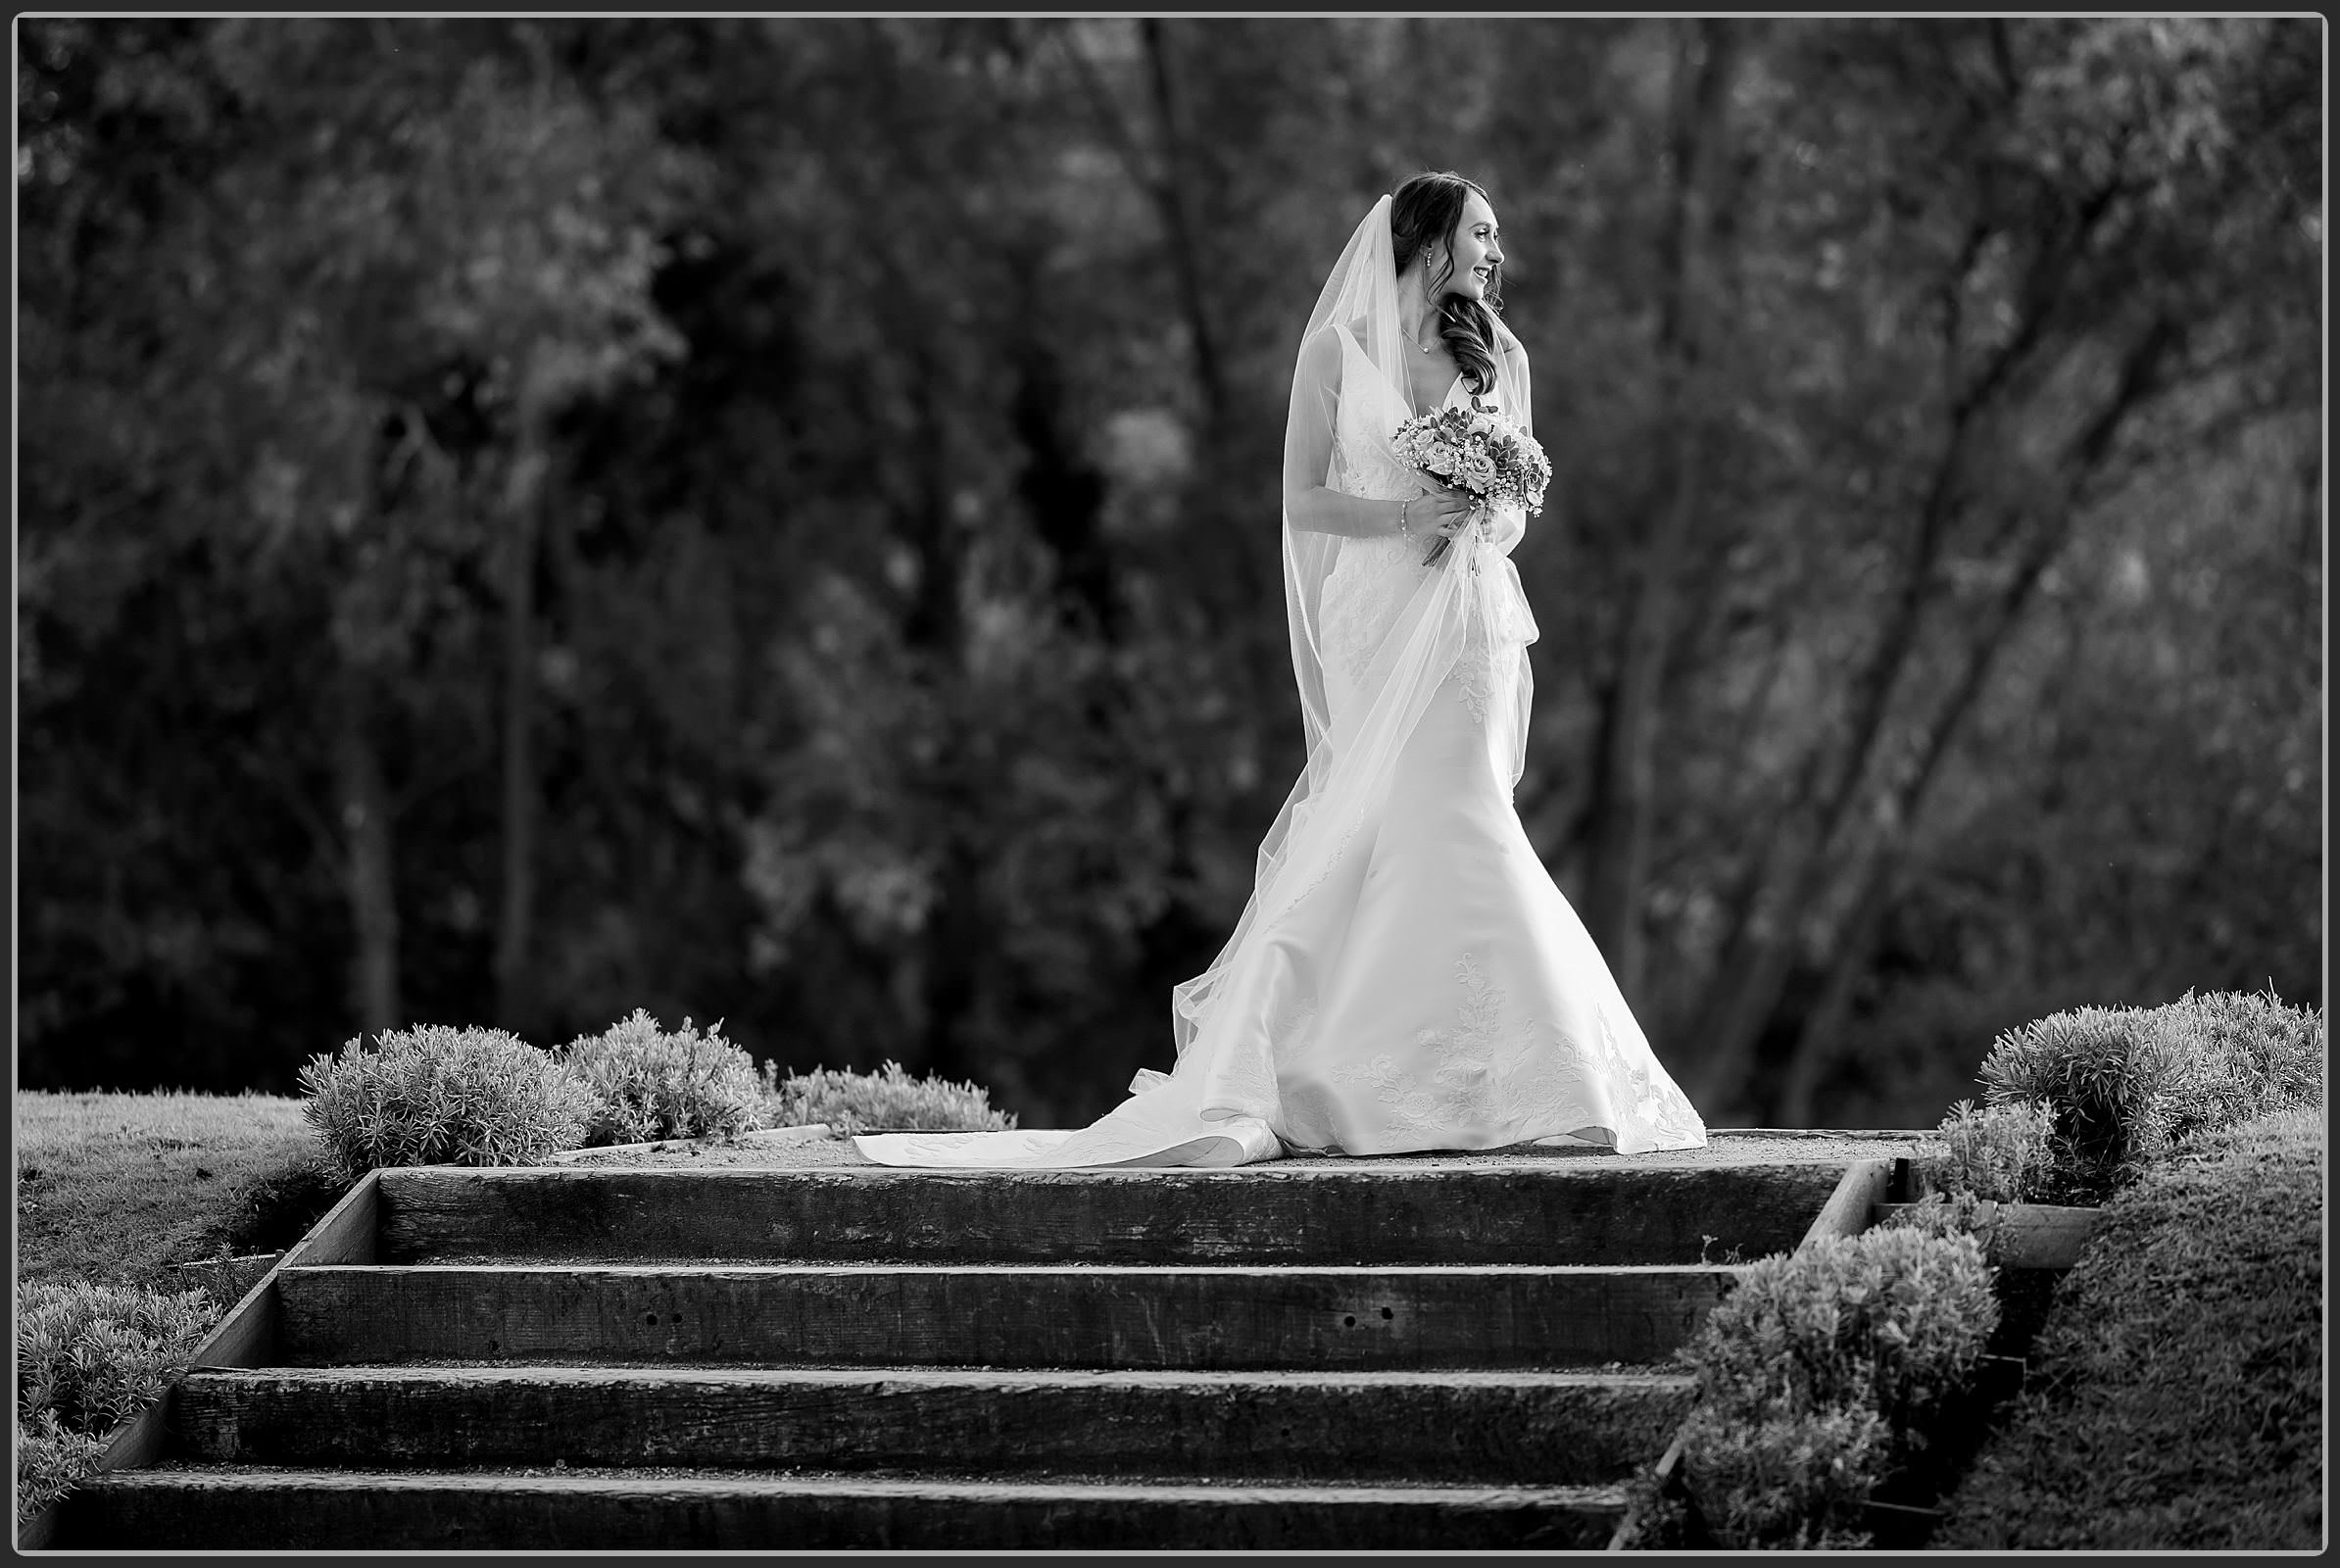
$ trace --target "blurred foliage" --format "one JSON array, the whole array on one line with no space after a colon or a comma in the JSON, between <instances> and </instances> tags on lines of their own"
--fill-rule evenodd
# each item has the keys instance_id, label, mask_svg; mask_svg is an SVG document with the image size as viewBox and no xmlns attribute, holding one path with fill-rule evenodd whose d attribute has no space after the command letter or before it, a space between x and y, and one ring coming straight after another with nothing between
<instances>
[{"instance_id":1,"label":"blurred foliage","mask_svg":"<svg viewBox=\"0 0 2340 1568\"><path fill-rule=\"evenodd\" d=\"M1243 906L1258 837L1300 764L1272 521L1293 333L1355 216L1417 167L1461 168L1488 185L1505 225L1510 318L1531 351L1555 499L1517 558L1544 631L1522 815L1572 898L1600 870L1639 946L1624 976L1661 1053L1714 1122L1928 1123L1994 1034L2064 1006L2259 986L2320 1003L2320 38L2312 20L49 19L20 28L20 1082L284 1090L319 1044L427 1018L558 1041L631 1011L716 1016L759 1058L977 1079L1028 1126L1087 1120L1166 1054L1166 992L1206 964Z\"/></svg>"}]
</instances>

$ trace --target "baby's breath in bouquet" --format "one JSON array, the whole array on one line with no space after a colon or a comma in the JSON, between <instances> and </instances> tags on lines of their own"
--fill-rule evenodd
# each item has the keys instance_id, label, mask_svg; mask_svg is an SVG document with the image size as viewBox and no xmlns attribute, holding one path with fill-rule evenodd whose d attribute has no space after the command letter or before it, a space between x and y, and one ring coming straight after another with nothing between
<instances>
[{"instance_id":1,"label":"baby's breath in bouquet","mask_svg":"<svg viewBox=\"0 0 2340 1568\"><path fill-rule=\"evenodd\" d=\"M1471 409L1449 407L1404 420L1391 439L1395 456L1443 483L1463 490L1482 506L1515 504L1533 515L1538 512L1551 472L1544 452L1533 437L1496 416ZM1437 561L1450 541L1440 535L1425 557L1425 564Z\"/></svg>"}]
</instances>

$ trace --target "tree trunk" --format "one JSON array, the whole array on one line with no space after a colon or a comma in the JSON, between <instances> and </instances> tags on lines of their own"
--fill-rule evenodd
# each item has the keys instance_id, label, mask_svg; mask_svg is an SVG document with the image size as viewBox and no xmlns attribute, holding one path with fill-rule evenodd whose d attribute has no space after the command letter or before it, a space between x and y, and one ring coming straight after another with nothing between
<instances>
[{"instance_id":1,"label":"tree trunk","mask_svg":"<svg viewBox=\"0 0 2340 1568\"><path fill-rule=\"evenodd\" d=\"M924 334L914 330L912 343L915 485L907 507L920 560L919 589L904 635L935 697L936 751L922 771L924 808L935 827L935 898L928 911L920 955L920 1061L927 1072L959 1081L976 1075L966 1031L985 961L987 927L980 878L979 798L964 787L971 766L952 696L965 679L965 630L961 600L967 554L963 525L951 513L950 439L942 403L944 368L934 360Z\"/></svg>"},{"instance_id":2,"label":"tree trunk","mask_svg":"<svg viewBox=\"0 0 2340 1568\"><path fill-rule=\"evenodd\" d=\"M1209 452L1219 452L1228 417L1228 399L1217 342L1203 300L1186 156L1186 144L1173 88L1166 42L1159 20L1148 18L1140 23L1155 109L1163 130L1163 173L1157 195L1170 240L1180 298L1190 331L1198 383L1204 396Z\"/></svg>"},{"instance_id":3,"label":"tree trunk","mask_svg":"<svg viewBox=\"0 0 2340 1568\"><path fill-rule=\"evenodd\" d=\"M951 832L939 871L938 896L926 929L923 976L925 1021L923 1062L927 1072L951 1081L973 1079L976 1066L968 1042L966 1022L974 1008L986 933L980 884L980 863L963 830Z\"/></svg>"},{"instance_id":4,"label":"tree trunk","mask_svg":"<svg viewBox=\"0 0 2340 1568\"><path fill-rule=\"evenodd\" d=\"M1981 414L2019 379L2018 372L2047 344L2078 260L2108 214L2120 186L2108 183L2082 203L2055 243L2043 246L2021 292L2026 308L2013 330L1973 377L1962 384L1955 350L1961 334L1961 287L1990 236L1986 227L1974 228L1945 277L1943 331L1947 431L1879 641L1854 681L1847 739L1828 768L1815 754L1783 826L1776 830L1765 875L1753 888L1702 996L1690 1037L1704 1054L1689 1089L1692 1101L1714 1106L1734 1097L1749 1065L1756 1038L1770 1017L1793 965L1794 923L1831 878L1828 857L1848 819L1885 730L1892 697L1917 647L1918 633L1937 588L1936 565L1966 499L1962 493Z\"/></svg>"},{"instance_id":5,"label":"tree trunk","mask_svg":"<svg viewBox=\"0 0 2340 1568\"><path fill-rule=\"evenodd\" d=\"M1928 787L1966 716L1984 688L2001 650L2013 634L2042 574L2071 533L2074 505L2069 502L2058 520L2041 530L1990 617L1949 696L1933 718L1917 764L1892 792L1882 813L1882 842L1872 849L1846 915L1836 922L1836 949L1821 998L1799 1030L1772 1126L1808 1126L1816 1089L1835 1056L1849 1015L1852 991L1869 964L1897 865Z\"/></svg>"},{"instance_id":6,"label":"tree trunk","mask_svg":"<svg viewBox=\"0 0 2340 1568\"><path fill-rule=\"evenodd\" d=\"M1275 531L1258 527L1259 516L1275 517L1279 488L1262 491L1263 514L1222 504L1225 488L1215 473L1241 446L1220 343L1203 288L1206 267L1193 160L1194 152L1175 85L1169 38L1159 19L1148 18L1139 23L1151 95L1162 137L1161 176L1150 191L1160 210L1202 405L1203 426L1197 450L1201 455L1185 486L1188 509L1199 509L1199 526L1217 530L1225 542L1217 588L1205 602L1217 608L1214 635L1231 619L1245 628L1256 627L1259 611L1281 597L1268 575L1273 553L1260 547ZM1273 679L1285 639L1244 636L1255 681Z\"/></svg>"},{"instance_id":7,"label":"tree trunk","mask_svg":"<svg viewBox=\"0 0 2340 1568\"><path fill-rule=\"evenodd\" d=\"M534 581L547 465L543 414L531 409L523 413L519 442L505 494L506 547L504 554L504 685L502 765L502 902L495 957L496 1011L499 1025L522 1035L535 1026L532 953L539 804L532 734L536 704Z\"/></svg>"},{"instance_id":8,"label":"tree trunk","mask_svg":"<svg viewBox=\"0 0 2340 1568\"><path fill-rule=\"evenodd\" d=\"M2068 476L2018 559L2008 585L1986 613L1952 689L1922 731L1916 761L1900 778L1883 780L1879 817L1884 841L1869 850L1863 874L1878 882L1888 880L1891 866L1943 759L2047 569L2067 542L2082 509L2086 485L2102 466L2124 417L2150 393L2160 368L2179 338L2175 327L2158 319L2129 347L2113 393L2071 449ZM1731 1001L1732 1055L1720 1063L1710 1059L1701 1090L1717 1106L1735 1099L1750 1061L1753 1043L1779 999L1795 956L1794 931L1776 932L1770 952L1747 965ZM1833 829L1807 859L1791 908L1801 909L1818 898L1826 886ZM1864 949L1872 937L1874 882L1853 899L1849 915L1832 922L1831 946L1849 932ZM1824 1020L1817 1042L1797 1044L1797 1057L1815 1056L1800 1069L1813 1077L1830 1048L1828 1032L1842 1022Z\"/></svg>"},{"instance_id":9,"label":"tree trunk","mask_svg":"<svg viewBox=\"0 0 2340 1568\"><path fill-rule=\"evenodd\" d=\"M1038 533L1054 561L1055 593L1061 616L1076 623L1085 617L1100 640L1111 645L1121 638L1123 612L1110 545L1102 531L1101 514L1107 488L1104 478L1083 458L1066 416L1064 381L1051 349L1036 338L1027 339L1016 355L1017 378L1010 418L1025 453L1017 487ZM1035 300L1031 312L1037 319L1041 308Z\"/></svg>"},{"instance_id":10,"label":"tree trunk","mask_svg":"<svg viewBox=\"0 0 2340 1568\"><path fill-rule=\"evenodd\" d=\"M916 462L914 491L905 501L919 565L917 589L904 629L904 639L912 651L927 661L938 687L955 679L961 663L962 624L961 595L965 553L960 524L951 513L945 426L938 384L944 373L922 332L915 328L908 352L913 376L909 392L915 423Z\"/></svg>"},{"instance_id":11,"label":"tree trunk","mask_svg":"<svg viewBox=\"0 0 2340 1568\"><path fill-rule=\"evenodd\" d=\"M1818 1000L1801 1027L1776 1102L1763 1117L1763 1125L1792 1128L1812 1127L1817 1091L1836 1059L1858 982L1870 967L1884 910L1890 906L1891 866L1881 858L1868 868L1844 928L1847 937L1838 945Z\"/></svg>"},{"instance_id":12,"label":"tree trunk","mask_svg":"<svg viewBox=\"0 0 2340 1568\"><path fill-rule=\"evenodd\" d=\"M356 942L352 972L351 1004L362 1031L375 1036L400 1026L399 966L400 923L395 900L393 807L372 734L371 679L359 670L345 671L335 727L335 776L345 887Z\"/></svg>"},{"instance_id":13,"label":"tree trunk","mask_svg":"<svg viewBox=\"0 0 2340 1568\"><path fill-rule=\"evenodd\" d=\"M1667 438L1668 486L1642 547L1616 677L1605 702L1589 829L1592 845L1584 920L1630 1004L1643 1011L1644 942L1639 913L1653 832L1656 747L1665 665L1678 619L1679 566L1700 506L1703 400L1698 383L1701 347L1697 282L1717 203L1736 37L1730 22L1710 19L1697 24L1694 75L1692 36L1685 28L1680 39L1673 136L1674 197L1663 242L1658 354L1665 390L1658 416Z\"/></svg>"}]
</instances>

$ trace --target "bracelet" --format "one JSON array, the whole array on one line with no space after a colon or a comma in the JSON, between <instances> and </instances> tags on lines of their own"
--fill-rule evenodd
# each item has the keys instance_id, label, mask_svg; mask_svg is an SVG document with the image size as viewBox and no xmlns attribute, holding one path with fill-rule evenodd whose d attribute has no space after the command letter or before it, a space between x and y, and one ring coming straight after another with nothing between
<instances>
[{"instance_id":1,"label":"bracelet","mask_svg":"<svg viewBox=\"0 0 2340 1568\"><path fill-rule=\"evenodd\" d=\"M1400 531L1401 535L1410 535L1407 517L1407 512L1410 506L1410 498L1402 498L1401 503Z\"/></svg>"}]
</instances>

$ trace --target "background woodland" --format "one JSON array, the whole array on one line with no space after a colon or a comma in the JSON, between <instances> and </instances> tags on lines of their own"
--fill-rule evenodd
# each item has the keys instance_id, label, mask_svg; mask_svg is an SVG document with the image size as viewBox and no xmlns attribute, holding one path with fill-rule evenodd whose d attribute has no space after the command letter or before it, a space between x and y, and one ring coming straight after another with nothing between
<instances>
[{"instance_id":1,"label":"background woodland","mask_svg":"<svg viewBox=\"0 0 2340 1568\"><path fill-rule=\"evenodd\" d=\"M2260 987L2322 1003L2322 30L2315 20L24 20L17 25L19 1085L290 1091L300 1062L355 1034L420 1021L500 1025L551 1047L645 1007L671 1026L690 1016L787 1067L903 1065L982 1082L1029 1127L1086 1121L1170 1054L1168 990L1208 963L1245 902L1257 843L1301 762L1276 555L1277 470L1295 334L1341 241L1371 200L1419 168L1459 169L1488 187L1505 231L1507 318L1530 349L1553 495L1516 557L1543 631L1522 815L1679 1080L1715 1125L1929 1126L1999 1032L2062 1007Z\"/></svg>"}]
</instances>

